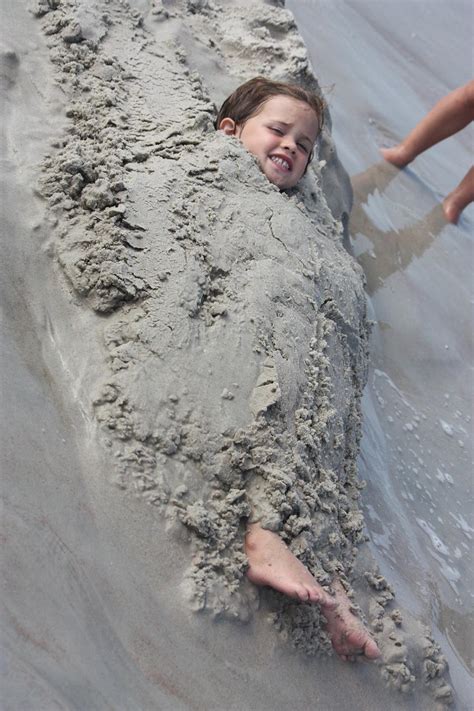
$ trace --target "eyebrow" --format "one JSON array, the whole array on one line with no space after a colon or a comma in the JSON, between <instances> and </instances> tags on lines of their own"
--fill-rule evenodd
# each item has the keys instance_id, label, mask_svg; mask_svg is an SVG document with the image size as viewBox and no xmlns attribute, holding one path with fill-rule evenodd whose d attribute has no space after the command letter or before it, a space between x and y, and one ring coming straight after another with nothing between
<instances>
[{"instance_id":1,"label":"eyebrow","mask_svg":"<svg viewBox=\"0 0 474 711\"><path fill-rule=\"evenodd\" d=\"M282 121L278 119L270 119L270 120L283 125L287 127L292 125L292 124ZM308 142L311 146L313 143L313 142L308 136L304 135L303 135L300 137L304 140L308 141Z\"/></svg>"}]
</instances>

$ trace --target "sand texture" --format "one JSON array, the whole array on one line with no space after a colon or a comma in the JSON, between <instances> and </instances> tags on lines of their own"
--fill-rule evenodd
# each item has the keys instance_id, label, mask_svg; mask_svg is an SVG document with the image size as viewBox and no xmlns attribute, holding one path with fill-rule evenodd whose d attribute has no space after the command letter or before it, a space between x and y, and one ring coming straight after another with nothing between
<instances>
[{"instance_id":1,"label":"sand texture","mask_svg":"<svg viewBox=\"0 0 474 711\"><path fill-rule=\"evenodd\" d=\"M214 108L237 84L258 72L319 90L292 16L279 2L154 2L40 0L5 12L12 29L1 54L6 126L4 191L7 233L5 285L5 394L11 398L5 525L8 544L3 575L8 676L4 706L8 709L235 709L380 708L444 708L451 700L445 661L427 628L396 608L393 591L366 550L355 564L364 529L356 464L361 433L360 402L367 376L369 331L362 269L344 247L352 192L331 140L329 116L319 154L299 190L284 195L271 185L239 143L214 132ZM330 644L317 606L298 605L275 593L261 593L245 579L244 526L249 518L278 533L324 586L337 573L348 586L382 649L382 660L369 668L326 659Z\"/></svg>"}]
</instances>

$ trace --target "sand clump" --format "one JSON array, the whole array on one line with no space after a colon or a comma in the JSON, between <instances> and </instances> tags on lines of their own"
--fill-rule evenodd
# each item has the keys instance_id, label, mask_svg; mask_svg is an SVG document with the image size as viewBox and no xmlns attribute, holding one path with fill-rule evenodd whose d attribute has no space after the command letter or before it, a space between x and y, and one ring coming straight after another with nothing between
<instances>
[{"instance_id":1,"label":"sand clump","mask_svg":"<svg viewBox=\"0 0 474 711\"><path fill-rule=\"evenodd\" d=\"M417 681L428 688L438 709L451 705L453 701L453 690L446 680L447 662L439 646L434 640L429 628L407 612L394 607L395 592L376 566L371 565L371 570L365 572L364 577L372 592L367 609L367 618L382 655L381 673L388 686L403 693L412 693Z\"/></svg>"},{"instance_id":2,"label":"sand clump","mask_svg":"<svg viewBox=\"0 0 474 711\"><path fill-rule=\"evenodd\" d=\"M184 587L192 608L232 619L248 620L256 608L255 589L244 579L247 563L242 546L246 520L257 520L279 534L323 586L337 573L349 586L358 544L364 540L356 464L360 435L360 400L367 373L368 326L361 270L343 246L350 198L328 129L321 140L321 163L315 162L299 189L284 195L268 182L239 143L214 132L215 101L258 70L274 78L298 81L319 90L291 15L277 3L199 1L155 3L143 14L130 3L111 0L94 6L74 0L40 0L31 6L46 34L57 76L67 98L69 124L44 161L40 192L47 202L52 251L79 309L92 310L103 347L103 365L96 372L94 392L88 398L99 436L113 463L115 483L164 512L171 526L186 527L193 556ZM387 587L379 590L369 616L383 653L387 681L406 691L413 686L417 670L409 668L403 640L398 650L399 616L384 614L390 595ZM303 652L313 654L330 649L318 608L275 598L274 624ZM431 640L422 674L438 681L444 671L442 659ZM219 83L216 65L227 77Z\"/></svg>"}]
</instances>

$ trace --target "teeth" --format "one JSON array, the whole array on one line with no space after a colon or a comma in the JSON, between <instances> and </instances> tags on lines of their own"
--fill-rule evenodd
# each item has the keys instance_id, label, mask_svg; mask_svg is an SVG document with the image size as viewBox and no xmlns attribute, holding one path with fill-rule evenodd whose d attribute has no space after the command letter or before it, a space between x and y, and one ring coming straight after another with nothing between
<instances>
[{"instance_id":1,"label":"teeth","mask_svg":"<svg viewBox=\"0 0 474 711\"><path fill-rule=\"evenodd\" d=\"M288 162L280 157L272 156L271 159L273 162L277 163L283 167L287 170L290 170L290 166Z\"/></svg>"}]
</instances>

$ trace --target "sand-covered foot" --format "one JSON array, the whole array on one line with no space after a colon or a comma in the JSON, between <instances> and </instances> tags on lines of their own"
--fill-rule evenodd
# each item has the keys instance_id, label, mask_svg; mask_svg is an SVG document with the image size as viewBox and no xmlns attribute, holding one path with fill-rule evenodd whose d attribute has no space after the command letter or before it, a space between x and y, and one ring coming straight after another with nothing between
<instances>
[{"instance_id":1,"label":"sand-covered foot","mask_svg":"<svg viewBox=\"0 0 474 711\"><path fill-rule=\"evenodd\" d=\"M324 614L335 607L335 601L319 584L303 564L294 556L286 545L276 533L263 529L257 524L250 524L247 529L245 540L245 549L249 564L247 575L250 581L257 585L268 586L295 599L305 602L319 603L324 609Z\"/></svg>"},{"instance_id":2,"label":"sand-covered foot","mask_svg":"<svg viewBox=\"0 0 474 711\"><path fill-rule=\"evenodd\" d=\"M396 166L400 168L404 167L413 160L414 156L410 154L406 147L402 143L390 148L383 148L379 150L385 160Z\"/></svg>"},{"instance_id":3,"label":"sand-covered foot","mask_svg":"<svg viewBox=\"0 0 474 711\"><path fill-rule=\"evenodd\" d=\"M474 166L467 173L459 185L447 196L443 202L443 210L446 220L456 225L464 208L474 200Z\"/></svg>"},{"instance_id":4,"label":"sand-covered foot","mask_svg":"<svg viewBox=\"0 0 474 711\"><path fill-rule=\"evenodd\" d=\"M333 647L340 658L345 661L354 661L357 656L369 660L373 660L381 656L378 646L360 620L351 611L351 603L340 581L336 580L332 586L335 592L335 597L337 604L336 608L324 610L324 615L327 620L326 631L331 639Z\"/></svg>"}]
</instances>

